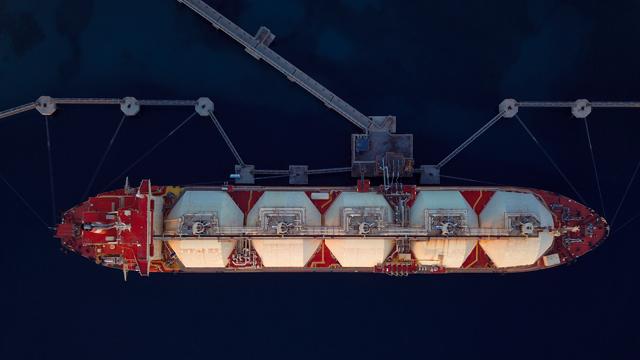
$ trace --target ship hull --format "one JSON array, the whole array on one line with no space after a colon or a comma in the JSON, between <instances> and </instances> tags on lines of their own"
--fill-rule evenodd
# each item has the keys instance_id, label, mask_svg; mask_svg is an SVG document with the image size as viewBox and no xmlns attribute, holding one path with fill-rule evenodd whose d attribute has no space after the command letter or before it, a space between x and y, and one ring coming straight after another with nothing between
<instances>
[{"instance_id":1,"label":"ship hull","mask_svg":"<svg viewBox=\"0 0 640 360\"><path fill-rule=\"evenodd\" d=\"M235 272L370 272L394 275L462 273L499 273L532 271L558 266L572 261L599 245L608 235L608 223L591 209L569 198L543 190L509 187L426 187L406 186L371 187L364 181L357 187L185 187L153 186L146 180L136 189L127 188L97 195L66 212L56 234L65 247L104 266L146 275L163 272Z\"/></svg>"}]
</instances>

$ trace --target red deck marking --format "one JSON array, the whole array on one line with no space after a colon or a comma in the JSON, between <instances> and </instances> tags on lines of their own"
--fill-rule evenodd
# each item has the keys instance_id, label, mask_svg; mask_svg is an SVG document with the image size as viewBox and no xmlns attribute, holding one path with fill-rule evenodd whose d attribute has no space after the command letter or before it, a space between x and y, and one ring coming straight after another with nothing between
<instances>
[{"instance_id":1,"label":"red deck marking","mask_svg":"<svg viewBox=\"0 0 640 360\"><path fill-rule=\"evenodd\" d=\"M477 191L459 191L462 195L475 212L479 215L495 193L495 191L486 191L481 190Z\"/></svg>"},{"instance_id":2,"label":"red deck marking","mask_svg":"<svg viewBox=\"0 0 640 360\"><path fill-rule=\"evenodd\" d=\"M317 200L311 199L311 194L315 192L313 191L307 191L305 192L313 204L314 204L321 214L324 214L339 195L340 195L341 191L335 191L333 190L329 192L329 199L327 200Z\"/></svg>"},{"instance_id":3,"label":"red deck marking","mask_svg":"<svg viewBox=\"0 0 640 360\"><path fill-rule=\"evenodd\" d=\"M255 262L251 263L252 262L249 262L245 264L234 264L232 260L232 259L237 252L237 248L234 248L233 250L227 259L227 264L224 266L227 268L237 269L248 268L262 268L263 264L261 258L259 254L255 249L256 248L252 248L252 254L255 254Z\"/></svg>"},{"instance_id":4,"label":"red deck marking","mask_svg":"<svg viewBox=\"0 0 640 360\"><path fill-rule=\"evenodd\" d=\"M325 245L325 241L323 240L314 254L305 266L309 268L337 268L342 267L338 261L327 246Z\"/></svg>"},{"instance_id":5,"label":"red deck marking","mask_svg":"<svg viewBox=\"0 0 640 360\"><path fill-rule=\"evenodd\" d=\"M71 223L63 223L65 224L61 224L56 227L56 234L55 236L59 238L70 238L74 236L73 229L73 224Z\"/></svg>"},{"instance_id":6,"label":"red deck marking","mask_svg":"<svg viewBox=\"0 0 640 360\"><path fill-rule=\"evenodd\" d=\"M127 270L139 270L143 275L147 275L147 259L153 255L154 249L151 245L147 254L147 242L148 230L153 229L153 215L146 210L154 210L154 200L148 201L146 196L150 190L154 194L160 194L164 192L164 187L150 186L149 180L145 180L141 183L142 197L132 194L127 194L122 190L100 194L64 213L64 224L60 226L56 236L61 238L64 247L90 259L100 262L104 256L122 256L124 260L123 267ZM129 227L120 231L113 225L118 223ZM103 228L99 226L84 227L90 224L101 224L107 226ZM152 271L157 271L158 267L153 267Z\"/></svg>"},{"instance_id":7,"label":"red deck marking","mask_svg":"<svg viewBox=\"0 0 640 360\"><path fill-rule=\"evenodd\" d=\"M252 208L262 195L264 191L244 190L239 191L235 190L228 193L234 201L236 203L246 216Z\"/></svg>"},{"instance_id":8,"label":"red deck marking","mask_svg":"<svg viewBox=\"0 0 640 360\"><path fill-rule=\"evenodd\" d=\"M370 191L371 183L369 179L364 179L366 180L358 180L357 183L357 192L368 192Z\"/></svg>"},{"instance_id":9,"label":"red deck marking","mask_svg":"<svg viewBox=\"0 0 640 360\"><path fill-rule=\"evenodd\" d=\"M486 253L478 243L472 251L468 258L462 263L462 268L495 268L495 265Z\"/></svg>"},{"instance_id":10,"label":"red deck marking","mask_svg":"<svg viewBox=\"0 0 640 360\"><path fill-rule=\"evenodd\" d=\"M150 180L142 180L141 184L140 184L138 192L141 194L148 194L150 190Z\"/></svg>"},{"instance_id":11,"label":"red deck marking","mask_svg":"<svg viewBox=\"0 0 640 360\"><path fill-rule=\"evenodd\" d=\"M412 207L416 199L419 192L418 190L417 192L417 187L414 185L404 185L403 187L403 191L408 194L410 195L409 199L407 203L407 206Z\"/></svg>"},{"instance_id":12,"label":"red deck marking","mask_svg":"<svg viewBox=\"0 0 640 360\"><path fill-rule=\"evenodd\" d=\"M569 261L583 255L597 246L608 236L608 227L607 222L591 209L569 198L548 191L538 190L532 190L535 194L541 198L553 214L554 222L556 227L577 227L577 231L573 231L561 236L557 236L554 241L553 251L558 253L562 263ZM568 241L565 245L564 238L573 239L581 239L581 241Z\"/></svg>"},{"instance_id":13,"label":"red deck marking","mask_svg":"<svg viewBox=\"0 0 640 360\"><path fill-rule=\"evenodd\" d=\"M90 211L101 212L112 212L116 210L120 207L119 202L119 198L113 197L95 197L89 199L90 207Z\"/></svg>"}]
</instances>

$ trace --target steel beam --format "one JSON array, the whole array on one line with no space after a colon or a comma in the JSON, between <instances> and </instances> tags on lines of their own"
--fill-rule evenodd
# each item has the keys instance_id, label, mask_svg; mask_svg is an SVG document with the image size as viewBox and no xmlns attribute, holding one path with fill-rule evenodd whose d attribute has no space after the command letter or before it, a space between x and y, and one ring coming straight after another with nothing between
<instances>
[{"instance_id":1,"label":"steel beam","mask_svg":"<svg viewBox=\"0 0 640 360\"><path fill-rule=\"evenodd\" d=\"M35 109L36 105L34 101L31 103L26 104L16 107L3 111L0 112L0 119L6 118L9 117L25 112Z\"/></svg>"}]
</instances>

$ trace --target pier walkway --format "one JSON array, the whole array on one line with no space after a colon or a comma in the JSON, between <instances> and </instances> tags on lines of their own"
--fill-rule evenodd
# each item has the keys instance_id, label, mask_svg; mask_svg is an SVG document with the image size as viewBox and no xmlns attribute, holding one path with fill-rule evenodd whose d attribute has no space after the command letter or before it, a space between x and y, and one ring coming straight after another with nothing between
<instances>
[{"instance_id":1,"label":"pier walkway","mask_svg":"<svg viewBox=\"0 0 640 360\"><path fill-rule=\"evenodd\" d=\"M201 0L178 0L208 21L217 29L224 32L244 47L246 51L258 60L263 60L284 75L291 81L296 83L311 94L320 100L328 107L334 110L356 126L366 132L370 129L380 128L379 125L346 102L275 52L268 47L276 37L265 27L261 27L254 37Z\"/></svg>"}]
</instances>

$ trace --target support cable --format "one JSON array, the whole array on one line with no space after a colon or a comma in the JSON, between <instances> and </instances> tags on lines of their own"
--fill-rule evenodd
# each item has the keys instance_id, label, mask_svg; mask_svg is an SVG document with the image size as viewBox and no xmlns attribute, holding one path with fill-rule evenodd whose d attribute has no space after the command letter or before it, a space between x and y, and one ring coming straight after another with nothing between
<instances>
[{"instance_id":1,"label":"support cable","mask_svg":"<svg viewBox=\"0 0 640 360\"><path fill-rule=\"evenodd\" d=\"M107 184L104 188L105 190L108 188L124 176L133 168L139 163L152 153L158 147L162 144L190 120L198 113L194 112L184 120L176 127L169 133L138 158L119 175Z\"/></svg>"},{"instance_id":2,"label":"support cable","mask_svg":"<svg viewBox=\"0 0 640 360\"><path fill-rule=\"evenodd\" d=\"M347 173L352 171L352 167L343 167L341 168L335 168L315 169L309 170L308 169L307 174L311 175L320 174L324 174L343 173Z\"/></svg>"},{"instance_id":3,"label":"support cable","mask_svg":"<svg viewBox=\"0 0 640 360\"><path fill-rule=\"evenodd\" d=\"M48 229L51 229L50 225L46 223L46 222L35 210L26 200L8 181L5 177L0 174L0 180L2 180L6 185L18 198L23 204L39 221L41 223Z\"/></svg>"},{"instance_id":4,"label":"support cable","mask_svg":"<svg viewBox=\"0 0 640 360\"><path fill-rule=\"evenodd\" d=\"M128 116L123 115L105 151L102 156L100 161L94 172L88 185L81 199L83 201L86 199L95 181L100 170L106 159L123 124L125 119Z\"/></svg>"},{"instance_id":5,"label":"support cable","mask_svg":"<svg viewBox=\"0 0 640 360\"><path fill-rule=\"evenodd\" d=\"M283 170L265 169L255 169L254 172L254 174L258 175L287 175L289 174L289 170Z\"/></svg>"},{"instance_id":6,"label":"support cable","mask_svg":"<svg viewBox=\"0 0 640 360\"><path fill-rule=\"evenodd\" d=\"M640 161L639 161L635 168L635 169L626 187L625 191L619 204L615 212L611 222L612 229L621 209L628 195L630 189L637 175L640 168Z\"/></svg>"},{"instance_id":7,"label":"support cable","mask_svg":"<svg viewBox=\"0 0 640 360\"><path fill-rule=\"evenodd\" d=\"M440 169L456 156L468 146L485 132L499 120L504 116L505 112L503 110L472 135L457 148L436 165L436 168Z\"/></svg>"},{"instance_id":8,"label":"support cable","mask_svg":"<svg viewBox=\"0 0 640 360\"><path fill-rule=\"evenodd\" d=\"M314 169L310 169L305 172L309 175L320 175L325 174L344 173L351 172L352 168L350 167L343 167L339 168L332 168ZM260 169L255 169L253 174L268 175L289 175L291 170Z\"/></svg>"},{"instance_id":9,"label":"support cable","mask_svg":"<svg viewBox=\"0 0 640 360\"><path fill-rule=\"evenodd\" d=\"M218 120L213 113L214 112L209 111L209 115L212 121L220 133L239 165L240 165L244 167L245 165L244 161L243 161L238 152L234 146Z\"/></svg>"},{"instance_id":10,"label":"support cable","mask_svg":"<svg viewBox=\"0 0 640 360\"><path fill-rule=\"evenodd\" d=\"M268 176L257 177L253 180L259 180L274 179L290 177L289 170L258 170L258 169L253 172L256 174L266 175ZM308 170L307 173L309 175L318 175L339 173L350 172L351 168L343 167L345 168L332 168L318 169ZM227 178L226 180L211 181L194 183L189 184L184 186L212 185L220 185L230 182Z\"/></svg>"},{"instance_id":11,"label":"support cable","mask_svg":"<svg viewBox=\"0 0 640 360\"><path fill-rule=\"evenodd\" d=\"M605 218L607 217L601 187L599 176L596 163L592 144L589 127L587 117L584 118L584 123L586 131L591 158L598 192L602 212Z\"/></svg>"},{"instance_id":12,"label":"support cable","mask_svg":"<svg viewBox=\"0 0 640 360\"><path fill-rule=\"evenodd\" d=\"M52 220L54 224L57 222L56 215L56 210L55 191L53 170L53 166L51 146L51 138L48 117L49 116L45 116L45 120L46 136L48 157L49 175L50 195L51 199L52 215Z\"/></svg>"},{"instance_id":13,"label":"support cable","mask_svg":"<svg viewBox=\"0 0 640 360\"><path fill-rule=\"evenodd\" d=\"M443 178L457 180L470 182L482 184L487 184L497 186L505 186L503 185L498 183L487 181L474 179L462 177L443 175L441 173L440 177Z\"/></svg>"},{"instance_id":14,"label":"support cable","mask_svg":"<svg viewBox=\"0 0 640 360\"><path fill-rule=\"evenodd\" d=\"M516 113L515 117L525 130L532 139L550 162L569 186L572 190L578 197L583 204L586 204L586 201L570 181L564 173L553 159L542 145L537 139L531 131L526 125L520 118Z\"/></svg>"},{"instance_id":15,"label":"support cable","mask_svg":"<svg viewBox=\"0 0 640 360\"><path fill-rule=\"evenodd\" d=\"M289 174L285 174L287 175L274 175L259 177L255 177L254 181L255 180L262 180L273 179L284 178L288 178L289 176Z\"/></svg>"}]
</instances>

